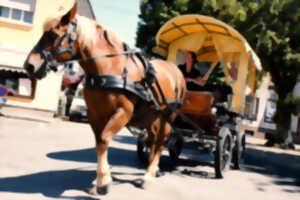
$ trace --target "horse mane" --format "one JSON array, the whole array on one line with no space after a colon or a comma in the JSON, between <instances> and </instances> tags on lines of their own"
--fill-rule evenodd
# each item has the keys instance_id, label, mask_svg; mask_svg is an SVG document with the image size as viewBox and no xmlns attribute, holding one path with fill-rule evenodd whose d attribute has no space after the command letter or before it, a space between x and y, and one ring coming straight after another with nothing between
<instances>
[{"instance_id":1,"label":"horse mane","mask_svg":"<svg viewBox=\"0 0 300 200\"><path fill-rule=\"evenodd\" d=\"M94 46L96 43L98 38L96 37L97 33L97 29L102 28L97 22L86 17L78 15L76 15L77 23L77 34L79 35L78 40L79 40L79 44L81 47L88 46Z\"/></svg>"},{"instance_id":2,"label":"horse mane","mask_svg":"<svg viewBox=\"0 0 300 200\"><path fill-rule=\"evenodd\" d=\"M122 40L120 38L116 33L109 29L105 28L105 29L98 23L94 20L88 18L77 14L76 16L77 22L77 33L79 36L79 45L82 47L90 46L94 46L96 44L98 37L95 36L97 36L97 32L99 29L103 30L104 35L103 33L101 36L103 40L104 38L112 47L116 47L118 43L119 44L122 44ZM43 25L43 30L44 32L49 30L57 25L60 21L62 17L65 13L64 11L61 11L51 16L46 19Z\"/></svg>"}]
</instances>

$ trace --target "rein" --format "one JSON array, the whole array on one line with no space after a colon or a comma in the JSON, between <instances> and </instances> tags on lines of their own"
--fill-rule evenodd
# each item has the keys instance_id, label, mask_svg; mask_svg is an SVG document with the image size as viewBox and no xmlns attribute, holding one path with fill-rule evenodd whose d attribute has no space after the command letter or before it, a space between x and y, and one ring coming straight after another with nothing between
<instances>
[{"instance_id":1,"label":"rein","mask_svg":"<svg viewBox=\"0 0 300 200\"><path fill-rule=\"evenodd\" d=\"M139 51L133 50L127 50L129 51L124 51L120 53L108 54L101 55L93 57L91 57L80 59L72 59L67 61L59 62L55 62L54 65L55 67L61 65L67 65L72 63L76 61L78 62L83 61L95 60L97 59L108 58L117 56L126 55L131 55L138 52Z\"/></svg>"}]
</instances>

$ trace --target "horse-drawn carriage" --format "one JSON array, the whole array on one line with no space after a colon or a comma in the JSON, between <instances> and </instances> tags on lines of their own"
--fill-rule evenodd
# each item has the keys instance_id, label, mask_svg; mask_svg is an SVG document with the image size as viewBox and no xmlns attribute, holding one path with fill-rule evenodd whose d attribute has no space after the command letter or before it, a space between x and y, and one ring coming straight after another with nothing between
<instances>
[{"instance_id":1,"label":"horse-drawn carriage","mask_svg":"<svg viewBox=\"0 0 300 200\"><path fill-rule=\"evenodd\" d=\"M77 3L68 11L63 10L48 18L43 25L43 35L29 54L24 64L25 69L30 78L44 79L49 71L57 71L57 66L75 61L79 62L85 73L84 96L87 107L88 119L95 137L98 162L96 184L92 189L91 193L106 193L108 188L112 181L110 169L108 162L108 147L114 136L125 126L134 127L138 130L146 130L147 134L144 140L140 139L138 143L138 154L143 158L146 141L150 148L147 170L141 184L155 180L160 157L166 143L167 138L172 129L174 130L169 137L169 147L171 156L175 158L179 156L182 142L181 137L186 134L195 135L199 138L215 141L215 165L217 177L222 177L222 171L231 161L232 149L235 166L238 167L240 155L243 147L243 135L236 131L234 123L216 115L223 109L213 112L213 93L206 93L186 91L186 86L184 76L176 66L170 62L176 63L176 53L179 48L195 52L198 56L198 61L220 62L226 76L226 81L233 89L232 108L223 111L232 117L236 113L243 114L245 89L249 88L250 94L254 87L256 68L259 68L259 61L244 38L233 29L223 23L212 18L196 15L189 15L176 18L168 22L162 27L157 36L157 42L159 53L168 57L169 62L159 59L147 60L139 53L130 49L112 32L94 21L82 16L77 15ZM213 63L211 68L204 77L208 78L209 74L215 66Z\"/></svg>"},{"instance_id":2,"label":"horse-drawn carriage","mask_svg":"<svg viewBox=\"0 0 300 200\"><path fill-rule=\"evenodd\" d=\"M184 142L194 137L201 147L208 146L210 152L213 152L215 173L217 178L223 178L223 173L232 163L234 169L239 169L241 158L245 149L246 140L244 132L238 127L245 110L244 101L247 94L253 95L254 89L256 70L261 68L260 63L258 58L244 38L234 29L220 21L210 17L198 15L184 15L170 20L161 27L156 36L157 45L153 51L165 57L174 64L181 64L182 60L182 52L190 51L196 54L198 62L205 64L201 66L210 65L205 71L202 78L206 81L217 65L223 69L225 75L226 83L233 89L233 94L222 100L219 97L220 91L187 91L187 97L178 111L178 115L173 124L173 130L169 137L168 144L169 154L172 160L177 160L182 150ZM137 145L138 157L145 162L147 155L147 141L146 137L139 137ZM226 91L221 91L222 94L227 96ZM207 147L203 148L207 152Z\"/></svg>"}]
</instances>

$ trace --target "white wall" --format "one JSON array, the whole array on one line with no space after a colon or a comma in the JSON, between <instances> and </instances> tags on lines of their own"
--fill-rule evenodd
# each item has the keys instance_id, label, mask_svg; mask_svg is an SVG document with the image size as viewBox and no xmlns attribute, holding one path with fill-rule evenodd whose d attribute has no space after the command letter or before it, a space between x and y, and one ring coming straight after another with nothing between
<instances>
[{"instance_id":1,"label":"white wall","mask_svg":"<svg viewBox=\"0 0 300 200\"><path fill-rule=\"evenodd\" d=\"M40 81L38 81L34 99L32 101L28 102L17 101L8 99L7 105L18 106L43 110L55 111L57 110L59 95L60 90L62 81L62 72L58 73L50 72L47 77ZM0 64L5 65L23 68L23 64L25 61L29 52L30 52L31 48L15 44L11 44L2 42L0 44Z\"/></svg>"},{"instance_id":2,"label":"white wall","mask_svg":"<svg viewBox=\"0 0 300 200\"><path fill-rule=\"evenodd\" d=\"M12 8L17 8L21 10L29 11L33 11L35 6L35 0L1 0L0 3L0 5Z\"/></svg>"},{"instance_id":3,"label":"white wall","mask_svg":"<svg viewBox=\"0 0 300 200\"><path fill-rule=\"evenodd\" d=\"M293 132L297 132L298 123L298 119L300 116L296 116L292 114L291 119L291 131ZM296 97L300 98L300 78L298 78L298 81L293 91L293 97L296 98ZM300 134L299 132L298 134Z\"/></svg>"},{"instance_id":4,"label":"white wall","mask_svg":"<svg viewBox=\"0 0 300 200\"><path fill-rule=\"evenodd\" d=\"M58 73L50 72L47 76L47 77L37 82L37 86L36 90L35 97L31 102L23 102L11 100L8 100L7 104L10 105L18 106L37 109L50 111L54 112L57 110L60 91L62 80L62 72Z\"/></svg>"},{"instance_id":5,"label":"white wall","mask_svg":"<svg viewBox=\"0 0 300 200\"><path fill-rule=\"evenodd\" d=\"M252 127L255 129L261 127L261 128L270 129L276 129L276 125L275 124L265 123L264 121L264 117L266 106L268 99L276 99L277 96L274 90L270 90L269 87L271 79L269 75L268 75L264 77L263 78L262 83L259 89L257 89L255 96L259 98L259 102L258 109L257 117L255 121L243 120L243 124L244 124L247 126Z\"/></svg>"}]
</instances>

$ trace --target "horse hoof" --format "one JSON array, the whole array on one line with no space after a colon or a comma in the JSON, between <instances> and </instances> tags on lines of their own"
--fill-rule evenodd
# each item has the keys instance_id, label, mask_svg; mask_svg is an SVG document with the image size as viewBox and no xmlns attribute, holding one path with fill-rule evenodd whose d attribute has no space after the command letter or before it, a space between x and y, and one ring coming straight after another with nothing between
<instances>
[{"instance_id":1,"label":"horse hoof","mask_svg":"<svg viewBox=\"0 0 300 200\"><path fill-rule=\"evenodd\" d=\"M137 179L134 181L134 185L138 188L143 189L147 189L150 184L149 181L145 181L144 179Z\"/></svg>"},{"instance_id":2,"label":"horse hoof","mask_svg":"<svg viewBox=\"0 0 300 200\"><path fill-rule=\"evenodd\" d=\"M97 187L95 186L92 187L87 189L87 193L91 195L97 196L98 195L97 191Z\"/></svg>"},{"instance_id":3,"label":"horse hoof","mask_svg":"<svg viewBox=\"0 0 300 200\"><path fill-rule=\"evenodd\" d=\"M106 195L109 191L109 186L108 185L104 185L106 186L97 187L97 193L101 195Z\"/></svg>"},{"instance_id":4,"label":"horse hoof","mask_svg":"<svg viewBox=\"0 0 300 200\"><path fill-rule=\"evenodd\" d=\"M134 182L135 184L135 186L139 188L144 189L143 186L145 181L142 179L138 179Z\"/></svg>"},{"instance_id":5,"label":"horse hoof","mask_svg":"<svg viewBox=\"0 0 300 200\"><path fill-rule=\"evenodd\" d=\"M160 177L165 175L165 172L159 171L157 171L156 174L156 178Z\"/></svg>"},{"instance_id":6,"label":"horse hoof","mask_svg":"<svg viewBox=\"0 0 300 200\"><path fill-rule=\"evenodd\" d=\"M99 187L95 186L89 189L88 192L90 195L98 196L99 195L105 195L107 194L109 190L109 186L107 185L105 186L103 186Z\"/></svg>"}]
</instances>

